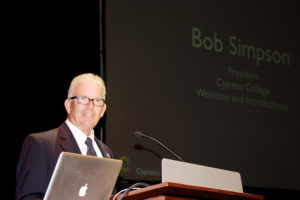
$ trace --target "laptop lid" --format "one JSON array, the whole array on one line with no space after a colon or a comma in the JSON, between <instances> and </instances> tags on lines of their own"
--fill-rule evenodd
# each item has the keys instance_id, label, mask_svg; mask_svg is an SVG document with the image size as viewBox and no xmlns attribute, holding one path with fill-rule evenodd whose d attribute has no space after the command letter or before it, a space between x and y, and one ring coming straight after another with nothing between
<instances>
[{"instance_id":1,"label":"laptop lid","mask_svg":"<svg viewBox=\"0 0 300 200\"><path fill-rule=\"evenodd\" d=\"M170 182L198 186L224 190L238 192L242 193L243 191L240 173L237 172L215 168L190 163L163 158L162 161L162 182Z\"/></svg>"},{"instance_id":2,"label":"laptop lid","mask_svg":"<svg viewBox=\"0 0 300 200\"><path fill-rule=\"evenodd\" d=\"M120 171L122 165L122 161L120 160L105 158L101 158L93 156L89 156L78 154L66 152L62 152L59 157L52 176L48 187L45 196L44 200L80 200L107 200L110 198Z\"/></svg>"}]
</instances>

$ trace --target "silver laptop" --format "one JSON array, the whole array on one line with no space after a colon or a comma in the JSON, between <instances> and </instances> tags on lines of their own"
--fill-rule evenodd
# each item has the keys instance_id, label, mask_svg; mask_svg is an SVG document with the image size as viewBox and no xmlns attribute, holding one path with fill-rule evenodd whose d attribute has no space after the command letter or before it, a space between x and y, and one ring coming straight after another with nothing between
<instances>
[{"instance_id":1,"label":"silver laptop","mask_svg":"<svg viewBox=\"0 0 300 200\"><path fill-rule=\"evenodd\" d=\"M232 171L221 169L209 167L205 166L168 159L162 158L162 182L170 182L198 186L204 187L224 190L242 193L243 191L242 183L240 173Z\"/></svg>"},{"instance_id":2,"label":"silver laptop","mask_svg":"<svg viewBox=\"0 0 300 200\"><path fill-rule=\"evenodd\" d=\"M113 190L120 171L122 165L122 161L120 160L105 158L101 158L93 156L88 156L74 153L62 152L59 157L52 176L48 187L45 196L44 200L106 200L110 199Z\"/></svg>"}]
</instances>

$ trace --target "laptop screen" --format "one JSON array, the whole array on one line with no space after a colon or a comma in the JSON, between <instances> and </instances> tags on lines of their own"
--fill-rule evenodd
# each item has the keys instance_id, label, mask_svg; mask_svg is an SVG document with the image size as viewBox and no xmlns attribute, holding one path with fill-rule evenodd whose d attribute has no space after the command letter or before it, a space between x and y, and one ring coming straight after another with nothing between
<instances>
[{"instance_id":1,"label":"laptop screen","mask_svg":"<svg viewBox=\"0 0 300 200\"><path fill-rule=\"evenodd\" d=\"M105 200L110 198L117 179L122 165L122 161L120 160L105 158L101 158L93 156L88 156L74 153L62 152L60 155L55 168L52 176L44 199L47 200L56 200L60 199L69 200L78 200L76 199L85 200L97 200L101 199Z\"/></svg>"},{"instance_id":2,"label":"laptop screen","mask_svg":"<svg viewBox=\"0 0 300 200\"><path fill-rule=\"evenodd\" d=\"M238 192L242 193L243 191L240 173L237 172L215 168L200 165L168 159L162 158L162 182L170 182L198 186L224 190Z\"/></svg>"}]
</instances>

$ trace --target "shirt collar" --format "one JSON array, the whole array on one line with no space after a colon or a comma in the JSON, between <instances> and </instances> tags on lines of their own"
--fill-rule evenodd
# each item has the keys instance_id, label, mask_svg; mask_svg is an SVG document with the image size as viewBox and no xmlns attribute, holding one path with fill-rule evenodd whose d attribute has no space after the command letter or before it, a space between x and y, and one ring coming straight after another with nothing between
<instances>
[{"instance_id":1,"label":"shirt collar","mask_svg":"<svg viewBox=\"0 0 300 200\"><path fill-rule=\"evenodd\" d=\"M87 138L86 134L74 125L73 125L67 118L66 123L70 129L76 140L76 141L81 143L83 142L84 144ZM94 131L93 128L89 136L93 141L94 139Z\"/></svg>"}]
</instances>

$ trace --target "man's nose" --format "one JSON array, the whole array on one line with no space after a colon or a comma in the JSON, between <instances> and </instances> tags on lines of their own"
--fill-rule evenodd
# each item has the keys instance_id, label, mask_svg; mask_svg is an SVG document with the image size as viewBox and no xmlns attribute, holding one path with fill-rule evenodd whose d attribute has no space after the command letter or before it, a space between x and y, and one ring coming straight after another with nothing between
<instances>
[{"instance_id":1,"label":"man's nose","mask_svg":"<svg viewBox=\"0 0 300 200\"><path fill-rule=\"evenodd\" d=\"M91 98L88 104L88 107L94 107L93 99L92 101Z\"/></svg>"}]
</instances>

